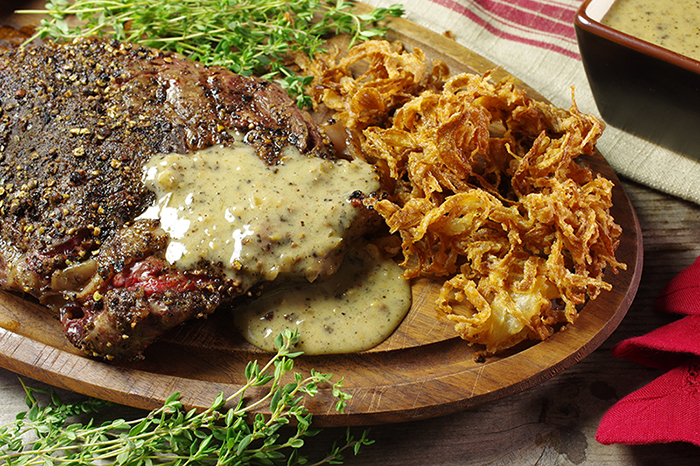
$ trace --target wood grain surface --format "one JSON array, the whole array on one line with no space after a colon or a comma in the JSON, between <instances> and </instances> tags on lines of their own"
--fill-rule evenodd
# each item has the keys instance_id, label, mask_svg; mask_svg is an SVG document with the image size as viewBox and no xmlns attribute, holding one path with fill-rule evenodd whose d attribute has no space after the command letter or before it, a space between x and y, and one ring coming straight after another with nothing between
<instances>
[{"instance_id":1,"label":"wood grain surface","mask_svg":"<svg viewBox=\"0 0 700 466\"><path fill-rule=\"evenodd\" d=\"M323 389L308 405L321 425L378 424L439 416L518 393L550 378L588 355L607 338L623 318L636 292L641 274L641 235L634 211L617 178L603 158L599 155L583 158L582 163L615 182L613 216L624 229L617 259L627 264L627 270L605 276L614 288L585 305L576 324L541 343L523 345L482 362L474 362L474 349L459 339L448 322L439 319L434 305L441 283L423 279L413 283L413 307L396 332L377 348L363 353L317 357L303 356L295 361L296 370L306 374L312 369L343 375L345 390L353 396L343 414L335 412L330 388ZM220 309L213 317L185 324L148 348L144 360L108 363L85 357L68 344L56 319L40 306L13 294L1 293L0 301L0 366L30 377L81 393L144 409L156 408L175 391L182 392L182 402L188 407L206 409L219 392L231 393L239 389L246 362L255 359L264 359L266 355L240 338L234 328L229 309ZM407 47L419 46L428 57L445 61L454 73L466 71L482 73L497 66L452 41L403 19L397 19L390 22L393 38L404 41Z\"/></svg>"},{"instance_id":2,"label":"wood grain surface","mask_svg":"<svg viewBox=\"0 0 700 466\"><path fill-rule=\"evenodd\" d=\"M371 426L370 437L376 441L372 446L366 447L358 457L348 457L343 464L354 465L419 466L423 465L560 466L628 466L681 466L698 464L700 448L686 444L668 444L635 446L598 444L595 439L596 428L603 414L619 399L653 380L663 373L625 360L612 357L609 350L619 341L651 331L674 320L673 316L664 315L654 311L652 304L662 287L700 255L700 206L658 192L623 178L621 183L638 216L644 247L644 267L638 292L625 317L614 332L598 349L554 377L526 390L501 399L466 408L447 415L426 419ZM23 391L16 372L0 368L0 425L11 421L17 412L26 409ZM316 459L321 458L330 444L345 437L346 427L330 427L308 442L307 451ZM111 417L135 417L143 414L140 410L117 405L103 415ZM26 377L21 378L30 386L52 389L58 385L47 375L41 378L45 383ZM68 400L84 399L82 394L58 388L59 395ZM35 360L51 360L51 353L36 353ZM15 318L1 324L10 327L19 325ZM359 435L363 428L352 428L350 432ZM22 2L13 2L10 8L20 8ZM378 367L376 371L380 375L384 369Z\"/></svg>"},{"instance_id":3,"label":"wood grain surface","mask_svg":"<svg viewBox=\"0 0 700 466\"><path fill-rule=\"evenodd\" d=\"M439 416L518 393L548 379L585 357L603 342L622 320L636 292L641 274L641 235L634 211L617 178L603 158L598 155L585 158L582 162L615 182L613 215L624 231L617 257L629 267L616 275L608 273L606 278L614 288L585 305L575 325L541 343L524 345L482 362L474 362L474 349L457 337L450 324L439 319L433 305L441 284L423 279L413 283L413 305L407 317L395 333L375 349L363 353L314 357L302 356L296 360L296 369L304 374L312 369L343 375L345 389L353 396L343 414L334 411L330 389L325 389L308 404L321 425L378 424ZM188 323L176 329L145 350L145 360L108 363L85 357L67 343L57 320L39 305L14 294L2 293L0 297L0 366L30 377L81 393L144 409L157 408L173 391L183 392L182 402L188 407L206 409L219 392L231 393L238 389L245 366L251 359L264 359L266 355L240 338L233 326L229 309L221 309L211 318ZM397 19L390 22L393 38L404 41L407 47L419 46L428 57L444 60L454 73L465 71L482 73L497 66L444 37L430 32L406 20Z\"/></svg>"},{"instance_id":4,"label":"wood grain surface","mask_svg":"<svg viewBox=\"0 0 700 466\"><path fill-rule=\"evenodd\" d=\"M370 435L376 442L357 457L350 457L343 463L350 466L419 466L424 465L501 466L692 466L700 464L700 448L690 444L675 443L650 445L601 445L595 439L596 429L604 413L621 398L651 382L664 373L611 355L612 346L624 339L645 334L678 318L653 310L653 301L668 282L700 256L700 206L656 191L624 178L622 184L639 217L644 247L644 267L639 290L625 318L613 334L592 354L555 377L531 389L503 399L438 418L372 427ZM345 434L343 428L328 428L310 447L317 457L323 453L321 447Z\"/></svg>"},{"instance_id":5,"label":"wood grain surface","mask_svg":"<svg viewBox=\"0 0 700 466\"><path fill-rule=\"evenodd\" d=\"M349 466L423 466L427 465L482 466L689 466L698 464L700 448L688 444L632 445L600 445L594 437L602 415L619 399L652 381L663 373L623 359L614 358L610 352L613 346L623 339L644 334L672 321L674 317L655 312L652 304L662 287L700 255L700 206L664 194L623 178L622 184L637 212L643 236L645 265L638 292L626 316L615 331L597 350L551 379L518 394L435 418L371 426L369 435L376 443L363 449L358 457L348 456L344 463ZM19 411L26 410L24 394L16 373L0 368L0 424L10 422ZM331 443L345 437L346 427L328 427L307 444L308 453L319 459ZM115 406L103 416L133 418L142 415L142 411L125 406ZM65 400L79 400L85 397L72 391L56 389ZM55 389L53 385L22 377L25 383L33 387ZM352 434L359 435L365 427L350 428Z\"/></svg>"}]
</instances>

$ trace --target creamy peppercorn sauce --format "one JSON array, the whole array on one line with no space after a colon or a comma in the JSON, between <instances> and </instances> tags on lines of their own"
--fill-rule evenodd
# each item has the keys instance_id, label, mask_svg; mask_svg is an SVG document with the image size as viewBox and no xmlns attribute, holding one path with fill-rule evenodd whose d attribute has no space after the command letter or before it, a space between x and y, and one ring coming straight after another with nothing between
<instances>
[{"instance_id":1,"label":"creamy peppercorn sauce","mask_svg":"<svg viewBox=\"0 0 700 466\"><path fill-rule=\"evenodd\" d=\"M201 261L220 265L224 273L247 289L261 280L272 281L287 274L306 277L307 284L289 286L263 296L246 309L235 308L236 322L243 336L251 343L264 349L274 350L272 342L283 327L299 326L301 337L299 348L310 354L353 352L368 349L380 343L396 328L410 307L410 286L402 276L400 267L391 260L379 260L378 255L356 250L340 268L340 254L337 267L319 266L320 260L342 249L342 235L361 213L349 201L355 191L370 193L379 190L379 181L371 166L363 161L330 160L302 155L295 147L284 148L280 163L270 166L260 159L253 148L238 139L233 145L212 147L189 154L158 154L144 166L144 183L156 196L156 202L138 218L158 219L169 238L165 259L175 266L186 270L195 267ZM340 269L330 281L323 275L333 275Z\"/></svg>"},{"instance_id":2,"label":"creamy peppercorn sauce","mask_svg":"<svg viewBox=\"0 0 700 466\"><path fill-rule=\"evenodd\" d=\"M602 19L602 23L612 28L696 60L700 60L700 0L685 1L653 0L616 0Z\"/></svg>"},{"instance_id":3,"label":"creamy peppercorn sauce","mask_svg":"<svg viewBox=\"0 0 700 466\"><path fill-rule=\"evenodd\" d=\"M392 259L381 259L370 244L350 251L338 273L328 280L312 283L287 284L265 293L241 309L236 309L234 316L236 326L247 341L270 352L275 350L274 339L282 330L299 328L300 338L297 348L310 355L357 352L370 349L385 340L403 320L411 305L411 289L408 281L403 278L403 271Z\"/></svg>"}]
</instances>

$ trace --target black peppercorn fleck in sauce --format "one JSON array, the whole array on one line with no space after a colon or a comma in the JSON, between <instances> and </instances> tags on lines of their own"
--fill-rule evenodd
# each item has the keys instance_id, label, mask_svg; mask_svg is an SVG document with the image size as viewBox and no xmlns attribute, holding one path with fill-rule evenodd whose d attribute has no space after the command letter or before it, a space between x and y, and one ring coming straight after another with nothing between
<instances>
[{"instance_id":1,"label":"black peppercorn fleck in sauce","mask_svg":"<svg viewBox=\"0 0 700 466\"><path fill-rule=\"evenodd\" d=\"M189 154L161 154L152 158L144 167L144 182L156 195L157 201L140 217L158 219L169 237L166 259L175 266L185 269L196 268L201 261L219 265L225 274L246 289L261 281L273 281L279 276L300 276L306 278L307 285L289 287L269 300L261 299L247 312L239 312L238 322L243 334L255 345L271 349L272 341L284 325L300 326L303 344L300 348L310 353L332 353L358 351L379 344L398 324L410 307L410 287L402 275L400 267L390 260L381 261L376 254L357 251L349 255L341 272L330 281L318 278L333 275L340 266L343 235L362 212L350 201L357 191L369 193L379 190L379 181L371 166L363 161L330 160L302 155L295 147L285 148L279 164L267 165L252 148L241 141L230 146L215 146ZM276 318L259 320L256 313L270 305L274 305ZM338 255L337 263L329 267L327 257ZM275 321L272 330L264 325Z\"/></svg>"}]
</instances>

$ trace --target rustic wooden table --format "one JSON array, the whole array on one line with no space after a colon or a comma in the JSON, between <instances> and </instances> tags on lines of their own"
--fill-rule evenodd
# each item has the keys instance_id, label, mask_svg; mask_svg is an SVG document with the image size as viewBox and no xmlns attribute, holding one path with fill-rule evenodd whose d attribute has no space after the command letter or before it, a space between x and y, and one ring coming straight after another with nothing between
<instances>
[{"instance_id":1,"label":"rustic wooden table","mask_svg":"<svg viewBox=\"0 0 700 466\"><path fill-rule=\"evenodd\" d=\"M348 458L345 465L484 465L675 465L698 464L700 449L688 444L672 444L641 446L605 446L596 442L595 435L598 424L605 411L619 399L655 379L661 372L647 369L637 364L611 356L611 348L622 339L646 333L668 322L672 319L653 310L652 302L665 284L700 255L700 206L657 192L624 179L624 187L638 214L644 238L644 269L638 293L627 315L619 327L602 346L582 361L546 382L519 394L463 412L433 419L371 427L371 437L377 442L363 450L360 456ZM25 409L22 389L17 374L0 369L0 425L11 421L17 412ZM325 449L330 443L344 435L343 428L329 428L310 442L311 448ZM115 415L137 414L133 408L114 407ZM67 399L81 398L77 394L59 391ZM30 385L39 386L44 384L24 379Z\"/></svg>"},{"instance_id":2,"label":"rustic wooden table","mask_svg":"<svg viewBox=\"0 0 700 466\"><path fill-rule=\"evenodd\" d=\"M699 463L700 451L697 447L685 444L638 446L606 446L598 444L595 439L597 426L605 411L621 398L658 377L661 373L612 356L610 352L615 343L629 337L646 333L669 322L671 318L653 311L652 302L665 284L700 255L700 206L657 192L624 179L623 185L637 212L644 238L644 269L638 293L625 319L608 340L594 352L577 364L538 386L504 399L443 417L412 422L372 426L370 437L377 442L363 450L360 456L345 460L348 465L485 465L682 465ZM11 421L18 412L26 409L22 387L16 374L0 368L0 425ZM310 442L310 449L325 449L331 442L344 436L345 428L329 428ZM112 408L115 416L139 415L136 409L117 406ZM79 399L83 396L58 389L64 399ZM24 378L27 385L42 387L47 385ZM3 3L0 7L0 15L5 14Z\"/></svg>"}]
</instances>

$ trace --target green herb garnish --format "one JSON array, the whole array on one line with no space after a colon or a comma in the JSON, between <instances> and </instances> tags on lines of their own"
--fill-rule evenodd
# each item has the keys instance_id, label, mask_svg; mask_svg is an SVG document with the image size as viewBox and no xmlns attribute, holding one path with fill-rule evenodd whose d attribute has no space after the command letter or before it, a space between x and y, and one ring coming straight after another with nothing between
<instances>
[{"instance_id":1,"label":"green herb garnish","mask_svg":"<svg viewBox=\"0 0 700 466\"><path fill-rule=\"evenodd\" d=\"M399 17L405 12L399 4L386 8L377 8L366 14L356 14L354 4L345 0L78 0L71 3L67 0L48 0L44 10L20 10L15 13L45 15L33 39L50 37L63 40L92 36L111 37L121 41L138 43L148 47L177 52L208 65L222 66L242 75L255 75L280 81L301 107L310 102L300 90L308 83L308 77L298 77L288 65L289 52L302 52L311 57L322 51L327 38L332 35L349 34L351 44L357 41L384 36L386 29L376 25L388 16Z\"/></svg>"},{"instance_id":2,"label":"green herb garnish","mask_svg":"<svg viewBox=\"0 0 700 466\"><path fill-rule=\"evenodd\" d=\"M34 394L41 391L25 387L29 411L19 414L13 423L0 427L0 463L9 465L160 465L241 465L308 464L308 459L299 453L305 438L315 435L320 431L310 427L312 416L302 403L304 395L314 396L321 384L330 384L337 401L336 408L342 411L349 396L341 390L341 381L331 382L332 375L312 371L308 378L294 372L292 382L283 377L293 369L293 358L301 354L290 351L299 338L297 332L285 331L275 341L279 351L261 369L256 362L250 362L245 369L246 383L231 396L219 395L210 407L202 412L184 411L178 392L169 397L161 408L155 409L142 418L133 420L117 419L97 425L93 418L86 423L70 422L73 417L97 412L109 403L95 399L74 403L63 403L54 393L48 406L41 407ZM361 446L371 444L366 431L358 438L354 438L348 429L344 445L333 445L325 458L314 464L337 463L343 459L344 452L349 450L357 454ZM269 393L256 401L246 404L244 400L247 388L270 385ZM270 407L270 416L255 415L251 424L245 422L251 410L267 403ZM224 408L234 402L234 407Z\"/></svg>"}]
</instances>

